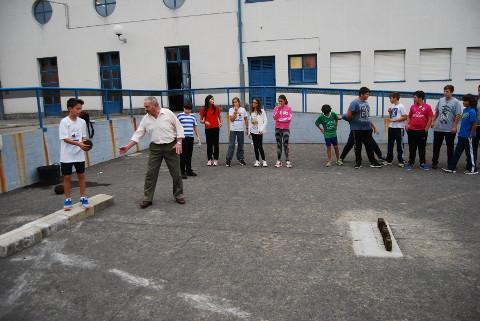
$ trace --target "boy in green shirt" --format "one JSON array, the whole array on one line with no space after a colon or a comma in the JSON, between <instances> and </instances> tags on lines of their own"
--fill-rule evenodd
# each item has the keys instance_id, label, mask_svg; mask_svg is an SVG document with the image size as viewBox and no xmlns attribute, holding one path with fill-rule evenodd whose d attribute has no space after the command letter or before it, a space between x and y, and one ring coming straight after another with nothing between
<instances>
[{"instance_id":1,"label":"boy in green shirt","mask_svg":"<svg viewBox=\"0 0 480 321\"><path fill-rule=\"evenodd\" d=\"M339 153L337 137L337 133L336 133L339 117L336 113L331 111L331 106L326 104L322 106L322 113L315 122L316 127L317 126L324 136L327 149L327 156L328 160L325 167L331 166L332 156L331 146L333 145L334 147L336 158L337 159L336 164L340 166L344 164L339 157ZM322 125L322 127L319 126Z\"/></svg>"}]
</instances>

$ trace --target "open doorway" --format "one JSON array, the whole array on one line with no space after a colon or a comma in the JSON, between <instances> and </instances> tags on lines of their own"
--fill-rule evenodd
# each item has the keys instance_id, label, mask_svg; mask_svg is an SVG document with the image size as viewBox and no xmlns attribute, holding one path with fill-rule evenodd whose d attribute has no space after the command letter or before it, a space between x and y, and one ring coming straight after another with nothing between
<instances>
[{"instance_id":1,"label":"open doorway","mask_svg":"<svg viewBox=\"0 0 480 321\"><path fill-rule=\"evenodd\" d=\"M189 46L182 46L180 47L169 47L165 48L167 69L167 84L169 90L182 89L191 89L190 61ZM186 104L192 103L192 98L190 92L183 92L185 93L169 95L168 99L170 108L172 110L183 110L183 106Z\"/></svg>"}]
</instances>

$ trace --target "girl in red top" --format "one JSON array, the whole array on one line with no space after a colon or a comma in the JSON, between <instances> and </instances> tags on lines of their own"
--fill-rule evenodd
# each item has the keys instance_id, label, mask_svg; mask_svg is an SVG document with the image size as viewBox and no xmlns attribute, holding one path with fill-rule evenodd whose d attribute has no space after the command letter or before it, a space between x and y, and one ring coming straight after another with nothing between
<instances>
[{"instance_id":1,"label":"girl in red top","mask_svg":"<svg viewBox=\"0 0 480 321\"><path fill-rule=\"evenodd\" d=\"M205 104L200 111L200 122L205 125L205 131L207 147L207 157L208 159L207 166L218 166L219 150L219 130L222 125L222 121L221 116L220 107L214 105L214 99L212 95L208 95L205 99Z\"/></svg>"},{"instance_id":2,"label":"girl in red top","mask_svg":"<svg viewBox=\"0 0 480 321\"><path fill-rule=\"evenodd\" d=\"M410 106L410 111L408 115L407 125L406 127L408 135L409 153L409 163L405 166L406 170L412 170L415 160L417 147L419 152L420 164L420 168L424 170L430 170L426 164L426 143L429 129L433 119L433 113L430 105L424 103L425 95L424 91L416 91L414 94L414 105Z\"/></svg>"}]
</instances>

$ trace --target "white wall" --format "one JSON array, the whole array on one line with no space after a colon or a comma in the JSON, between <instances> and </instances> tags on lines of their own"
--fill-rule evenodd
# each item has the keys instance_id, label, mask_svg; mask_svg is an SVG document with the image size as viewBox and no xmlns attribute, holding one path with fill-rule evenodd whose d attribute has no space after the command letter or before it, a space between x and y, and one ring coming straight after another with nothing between
<instances>
[{"instance_id":1,"label":"white wall","mask_svg":"<svg viewBox=\"0 0 480 321\"><path fill-rule=\"evenodd\" d=\"M64 7L53 3L53 16L47 24L39 25L32 16L33 0L0 1L0 78L3 87L40 86L37 58L57 56L60 87L100 87L97 52L120 51L122 87L138 89L166 89L165 47L186 45L190 47L192 88L239 86L236 0L187 0L181 8L174 10L167 9L161 0L119 0L112 15L104 18L97 14L91 0L63 0L69 7L70 29L66 28ZM317 53L318 83L313 87L358 89L360 84L330 85L330 52L361 51L361 84L373 89L413 91L419 89L430 92L441 92L446 82L418 82L419 50L425 48L452 48L452 81L458 93L475 92L480 81L465 81L465 65L466 47L480 47L480 1L476 0L414 0L396 1L374 0L356 1L280 0L247 4L242 0L244 49L244 65L248 68L248 57L275 55L277 86L288 86L288 54ZM374 50L406 49L406 82L374 83ZM35 99L5 101L6 113L36 111ZM124 44L117 39L112 30L117 22L123 25L128 42ZM87 109L101 109L101 100L97 97L86 98ZM314 97L309 102L309 110L317 110L324 100ZM216 95L218 103L226 103L226 95ZM142 106L143 98L134 98L134 107ZM196 100L197 105L204 101L200 95ZM248 69L245 82L248 85ZM298 105L298 99L294 98L294 104ZM337 101L337 97L325 99ZM123 105L128 107L128 98Z\"/></svg>"}]
</instances>

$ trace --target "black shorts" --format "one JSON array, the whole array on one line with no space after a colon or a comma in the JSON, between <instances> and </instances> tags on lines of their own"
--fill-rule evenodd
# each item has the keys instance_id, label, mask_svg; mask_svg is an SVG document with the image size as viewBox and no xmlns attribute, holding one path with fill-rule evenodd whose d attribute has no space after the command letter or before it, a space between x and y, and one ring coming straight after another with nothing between
<instances>
[{"instance_id":1,"label":"black shorts","mask_svg":"<svg viewBox=\"0 0 480 321\"><path fill-rule=\"evenodd\" d=\"M63 176L70 175L72 174L72 170L73 166L75 166L76 172L77 174L81 174L85 172L85 162L81 162L65 163L62 162L61 165L61 171Z\"/></svg>"}]
</instances>

